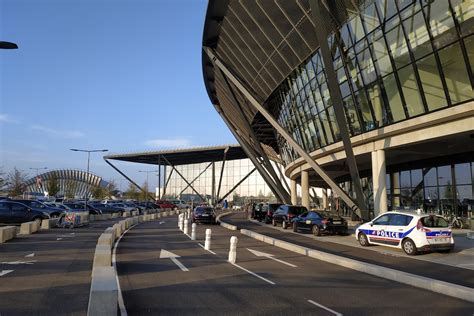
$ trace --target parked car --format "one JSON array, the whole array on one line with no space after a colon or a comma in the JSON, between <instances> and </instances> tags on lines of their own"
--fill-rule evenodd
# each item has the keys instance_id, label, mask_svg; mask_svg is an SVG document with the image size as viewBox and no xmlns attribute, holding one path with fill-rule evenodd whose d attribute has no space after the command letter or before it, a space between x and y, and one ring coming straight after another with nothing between
<instances>
[{"instance_id":1,"label":"parked car","mask_svg":"<svg viewBox=\"0 0 474 316\"><path fill-rule=\"evenodd\" d=\"M261 214L262 210L264 204L262 203L257 203L253 205L252 209L251 218L259 220L257 219L259 219L263 218L262 213Z\"/></svg>"},{"instance_id":2,"label":"parked car","mask_svg":"<svg viewBox=\"0 0 474 316\"><path fill-rule=\"evenodd\" d=\"M18 224L31 221L41 221L50 218L49 213L34 209L20 202L13 201L9 200L0 200L0 223L11 224Z\"/></svg>"},{"instance_id":3,"label":"parked car","mask_svg":"<svg viewBox=\"0 0 474 316\"><path fill-rule=\"evenodd\" d=\"M189 208L189 206L185 201L181 200L169 200L170 203L175 205L178 209L182 209Z\"/></svg>"},{"instance_id":4,"label":"parked car","mask_svg":"<svg viewBox=\"0 0 474 316\"><path fill-rule=\"evenodd\" d=\"M414 255L421 251L436 250L442 252L450 252L455 246L451 228L448 223L443 217L433 214L423 214L400 212L390 212L381 214L373 220L363 224L356 229L356 237L361 245L365 247L373 244L382 245L390 247L401 248L407 255Z\"/></svg>"},{"instance_id":5,"label":"parked car","mask_svg":"<svg viewBox=\"0 0 474 316\"><path fill-rule=\"evenodd\" d=\"M112 206L114 205L107 204L95 203L90 205L92 206L92 207L101 211L103 215L104 214L111 214L118 213L122 214L124 211L124 209L116 207Z\"/></svg>"},{"instance_id":6,"label":"parked car","mask_svg":"<svg viewBox=\"0 0 474 316\"><path fill-rule=\"evenodd\" d=\"M61 203L55 202L44 202L45 205L51 207L63 209L65 211L67 211L71 209L65 205Z\"/></svg>"},{"instance_id":7,"label":"parked car","mask_svg":"<svg viewBox=\"0 0 474 316\"><path fill-rule=\"evenodd\" d=\"M97 215L98 214L102 214L102 212L98 209L88 204L86 208L84 208L84 203L71 202L67 202L63 204L66 205L71 211L80 212L85 211L83 210L89 211L89 214Z\"/></svg>"},{"instance_id":8,"label":"parked car","mask_svg":"<svg viewBox=\"0 0 474 316\"><path fill-rule=\"evenodd\" d=\"M272 222L274 212L283 204L281 203L269 203L271 204L267 204L263 205L262 210L263 215L265 220L265 223L268 224Z\"/></svg>"},{"instance_id":9,"label":"parked car","mask_svg":"<svg viewBox=\"0 0 474 316\"><path fill-rule=\"evenodd\" d=\"M278 207L278 209L274 212L273 216L272 221L273 226L277 226L277 224L281 224L283 229L285 229L292 224L291 223L291 222L293 218L304 213L309 211L304 206L282 205Z\"/></svg>"},{"instance_id":10,"label":"parked car","mask_svg":"<svg viewBox=\"0 0 474 316\"><path fill-rule=\"evenodd\" d=\"M174 209L178 207L176 205L171 203L171 202L164 200L158 200L154 203L160 206L161 208L165 208Z\"/></svg>"},{"instance_id":11,"label":"parked car","mask_svg":"<svg viewBox=\"0 0 474 316\"><path fill-rule=\"evenodd\" d=\"M194 209L192 216L192 222L195 223L205 223L216 224L216 215L214 210L212 207L204 206L199 206Z\"/></svg>"},{"instance_id":12,"label":"parked car","mask_svg":"<svg viewBox=\"0 0 474 316\"><path fill-rule=\"evenodd\" d=\"M19 202L26 205L30 208L38 211L48 213L51 218L55 218L59 217L65 212L63 209L52 207L50 207L39 201L34 200L18 199L16 199L11 201L14 201Z\"/></svg>"},{"instance_id":13,"label":"parked car","mask_svg":"<svg viewBox=\"0 0 474 316\"><path fill-rule=\"evenodd\" d=\"M310 232L317 236L321 235L323 233L328 233L347 234L348 229L348 225L346 221L341 217L337 214L326 212L309 211L302 214L292 219L292 226L294 233L300 230Z\"/></svg>"},{"instance_id":14,"label":"parked car","mask_svg":"<svg viewBox=\"0 0 474 316\"><path fill-rule=\"evenodd\" d=\"M140 206L144 208L145 209L158 209L162 208L158 205L152 202L142 202L138 204Z\"/></svg>"}]
</instances>

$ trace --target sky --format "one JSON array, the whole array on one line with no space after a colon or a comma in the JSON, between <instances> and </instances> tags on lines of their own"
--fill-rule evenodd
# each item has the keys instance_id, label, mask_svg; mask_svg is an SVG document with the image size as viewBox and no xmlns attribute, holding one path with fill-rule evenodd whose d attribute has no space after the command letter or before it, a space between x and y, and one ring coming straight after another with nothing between
<instances>
[{"instance_id":1,"label":"sky","mask_svg":"<svg viewBox=\"0 0 474 316\"><path fill-rule=\"evenodd\" d=\"M207 0L0 0L0 40L18 43L19 50L0 50L0 166L7 174L15 167L32 176L37 172L29 168L68 169L87 169L87 153L71 152L69 148L90 149L108 149L110 153L136 152L188 147L235 144L236 141L216 112L207 95L203 80L201 60L202 35L207 4ZM103 161L101 153L91 154L90 171L108 180L115 180L124 190L128 184L120 175ZM142 184L147 176L138 170L155 170L155 166L117 162L116 165L134 180ZM156 185L157 179L150 174L150 185Z\"/></svg>"}]
</instances>

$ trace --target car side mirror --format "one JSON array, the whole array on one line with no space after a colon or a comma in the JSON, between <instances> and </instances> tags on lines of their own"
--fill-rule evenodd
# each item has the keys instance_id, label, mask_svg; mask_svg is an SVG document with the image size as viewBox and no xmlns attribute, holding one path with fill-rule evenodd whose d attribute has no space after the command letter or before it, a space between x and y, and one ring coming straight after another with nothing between
<instances>
[{"instance_id":1,"label":"car side mirror","mask_svg":"<svg viewBox=\"0 0 474 316\"><path fill-rule=\"evenodd\" d=\"M374 224L373 223L373 222L369 222L369 224L372 228Z\"/></svg>"}]
</instances>

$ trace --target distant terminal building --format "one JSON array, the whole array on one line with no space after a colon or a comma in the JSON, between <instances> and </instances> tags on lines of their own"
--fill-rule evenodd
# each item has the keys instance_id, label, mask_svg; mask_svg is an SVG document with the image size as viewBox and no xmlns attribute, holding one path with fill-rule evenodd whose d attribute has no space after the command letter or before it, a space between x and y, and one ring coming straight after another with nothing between
<instances>
[{"instance_id":1,"label":"distant terminal building","mask_svg":"<svg viewBox=\"0 0 474 316\"><path fill-rule=\"evenodd\" d=\"M204 28L202 64L205 84L212 104L248 155L263 157L262 145L270 146L283 161L285 175L291 179L291 196L294 203L296 183L301 183L303 204L309 204L309 193L312 187L330 188L340 207L367 218L392 209L417 209L469 217L473 215L474 141L474 2L470 0L435 0L427 1L409 0L286 0L264 1L209 0ZM285 201L285 193L278 197Z\"/></svg>"},{"instance_id":2,"label":"distant terminal building","mask_svg":"<svg viewBox=\"0 0 474 316\"><path fill-rule=\"evenodd\" d=\"M97 186L107 187L107 182L100 177L94 174L79 170L62 169L60 170L52 170L34 177L30 179L25 183L26 187L26 193L32 197L46 197L50 195L50 190L57 185L55 197L78 198L83 198L87 195L89 199Z\"/></svg>"},{"instance_id":3,"label":"distant terminal building","mask_svg":"<svg viewBox=\"0 0 474 316\"><path fill-rule=\"evenodd\" d=\"M281 160L267 147L268 155L272 158L270 163L278 179L278 187L275 187L273 182L268 183L271 179L266 178L266 174L262 175L262 163L254 164L255 158L250 159L239 145L223 145L225 146L204 147L121 154L105 155L104 160L129 180L133 180L112 164L113 160L156 165L160 180L157 198L178 199L188 201L218 203L226 201L239 205L249 201L277 201L279 192L285 191L288 184L281 170Z\"/></svg>"}]
</instances>

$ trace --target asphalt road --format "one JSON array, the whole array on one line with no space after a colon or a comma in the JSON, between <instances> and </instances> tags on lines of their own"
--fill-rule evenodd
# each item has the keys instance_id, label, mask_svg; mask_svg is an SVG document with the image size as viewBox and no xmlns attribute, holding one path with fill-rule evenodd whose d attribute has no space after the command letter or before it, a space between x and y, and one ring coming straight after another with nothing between
<instances>
[{"instance_id":1,"label":"asphalt road","mask_svg":"<svg viewBox=\"0 0 474 316\"><path fill-rule=\"evenodd\" d=\"M278 315L414 315L418 314L443 315L473 315L474 304L431 292L368 275L303 256L269 245L217 226L198 225L196 242L192 240L177 229L177 219L173 217L157 221L143 223L130 230L122 239L117 249L117 269L126 309L129 315L170 315L226 315L263 315L267 314ZM228 263L229 240L232 235L238 236L237 266ZM211 228L213 233L211 249L215 254L206 251L198 244L204 244L204 232L205 228ZM160 258L163 249L179 256L178 264L169 258ZM274 259L256 255L249 250L272 254Z\"/></svg>"},{"instance_id":2,"label":"asphalt road","mask_svg":"<svg viewBox=\"0 0 474 316\"><path fill-rule=\"evenodd\" d=\"M0 273L10 270L14 270L0 277L0 315L4 316L13 315L86 315L87 311L90 288L92 264L95 248L99 235L108 227L113 225L117 220L107 220L109 221L91 222L89 226L70 229L56 229L44 230L31 235L21 236L0 245Z\"/></svg>"},{"instance_id":3,"label":"asphalt road","mask_svg":"<svg viewBox=\"0 0 474 316\"><path fill-rule=\"evenodd\" d=\"M472 270L466 269L440 264L411 259L407 257L395 256L388 255L372 251L330 242L321 242L307 238L302 234L293 234L288 232L292 229L286 229L289 231L280 231L254 223L245 218L244 213L238 212L222 218L225 222L236 226L240 229L247 229L275 238L310 248L361 261L402 271L468 287L474 288L474 274Z\"/></svg>"}]
</instances>

